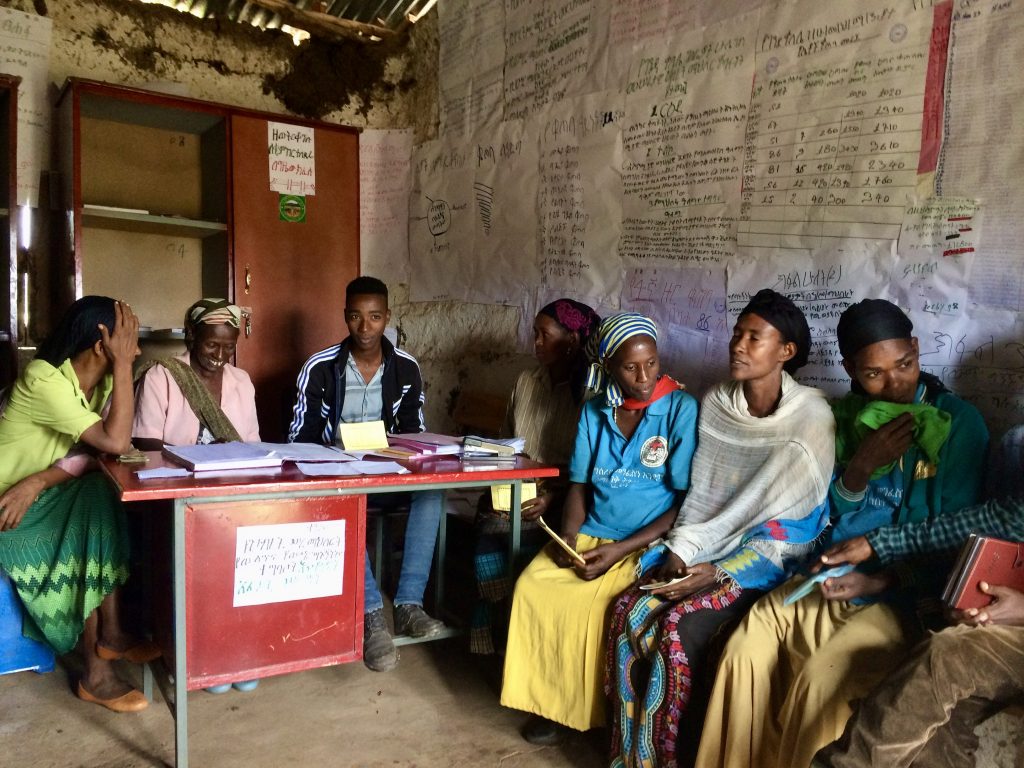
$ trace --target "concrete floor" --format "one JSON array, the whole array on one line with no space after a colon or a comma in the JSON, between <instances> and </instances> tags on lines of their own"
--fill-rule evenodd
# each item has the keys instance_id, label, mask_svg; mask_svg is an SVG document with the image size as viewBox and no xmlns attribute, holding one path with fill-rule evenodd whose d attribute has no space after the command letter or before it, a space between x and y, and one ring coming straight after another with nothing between
<instances>
[{"instance_id":1,"label":"concrete floor","mask_svg":"<svg viewBox=\"0 0 1024 768\"><path fill-rule=\"evenodd\" d=\"M424 768L436 766L522 768L597 767L605 764L606 746L601 732L575 736L560 747L539 748L525 742L517 733L526 715L500 707L496 688L497 664L468 655L465 637L401 648L401 664L391 673L375 673L356 663L265 679L254 692L214 695L196 691L189 695L190 758L193 768L279 768L285 766ZM0 676L0 766L43 768L133 768L174 765L173 719L159 695L147 711L137 714L116 714L76 699L69 684L69 670L60 664L55 672L43 675L27 672ZM139 679L139 668L128 665L122 671L126 679Z\"/></svg>"}]
</instances>

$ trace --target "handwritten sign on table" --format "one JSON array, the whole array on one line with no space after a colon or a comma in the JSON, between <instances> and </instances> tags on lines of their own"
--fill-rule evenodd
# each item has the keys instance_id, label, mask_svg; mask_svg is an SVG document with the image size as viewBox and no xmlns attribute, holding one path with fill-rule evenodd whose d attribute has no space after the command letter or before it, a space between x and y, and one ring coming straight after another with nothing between
<instances>
[{"instance_id":1,"label":"handwritten sign on table","mask_svg":"<svg viewBox=\"0 0 1024 768\"><path fill-rule=\"evenodd\" d=\"M343 594L343 570L345 550L345 520L238 527L237 531L233 606L240 607L339 595Z\"/></svg>"},{"instance_id":2,"label":"handwritten sign on table","mask_svg":"<svg viewBox=\"0 0 1024 768\"><path fill-rule=\"evenodd\" d=\"M315 168L314 129L307 126L300 126L270 121L268 125L268 152L270 187L271 191L294 195L311 196L315 195Z\"/></svg>"}]
</instances>

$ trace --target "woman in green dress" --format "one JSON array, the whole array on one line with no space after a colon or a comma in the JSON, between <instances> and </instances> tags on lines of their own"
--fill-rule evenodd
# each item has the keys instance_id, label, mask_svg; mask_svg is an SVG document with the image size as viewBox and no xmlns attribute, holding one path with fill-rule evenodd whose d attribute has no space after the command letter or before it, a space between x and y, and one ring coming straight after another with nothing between
<instances>
[{"instance_id":1,"label":"woman in green dress","mask_svg":"<svg viewBox=\"0 0 1024 768\"><path fill-rule=\"evenodd\" d=\"M105 297L87 296L75 302L14 384L0 422L0 569L10 577L25 607L25 634L45 640L59 655L80 644L85 667L77 689L78 697L116 711L139 711L148 705L143 694L118 679L111 662L121 658L141 663L159 654L152 644L138 644L122 630L118 615L117 591L128 577L128 544L124 512L110 484L96 471L74 477L59 463L78 442L101 453L120 454L129 451L133 413L132 363L138 355L138 319L128 305Z\"/></svg>"}]
</instances>

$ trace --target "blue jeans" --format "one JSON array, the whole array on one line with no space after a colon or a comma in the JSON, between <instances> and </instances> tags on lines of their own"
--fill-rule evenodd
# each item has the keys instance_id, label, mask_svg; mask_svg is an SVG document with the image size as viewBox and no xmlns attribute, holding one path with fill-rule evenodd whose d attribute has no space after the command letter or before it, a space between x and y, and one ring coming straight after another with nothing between
<instances>
[{"instance_id":1,"label":"blue jeans","mask_svg":"<svg viewBox=\"0 0 1024 768\"><path fill-rule=\"evenodd\" d=\"M423 598L430 572L443 506L443 491L420 491L411 493L410 509L406 529L402 565L397 592L394 601L395 606L407 604L422 606ZM364 612L369 613L383 608L383 600L373 575L368 552L365 559L364 594ZM396 500L392 494L370 494L368 498L387 507L402 499L400 495Z\"/></svg>"}]
</instances>

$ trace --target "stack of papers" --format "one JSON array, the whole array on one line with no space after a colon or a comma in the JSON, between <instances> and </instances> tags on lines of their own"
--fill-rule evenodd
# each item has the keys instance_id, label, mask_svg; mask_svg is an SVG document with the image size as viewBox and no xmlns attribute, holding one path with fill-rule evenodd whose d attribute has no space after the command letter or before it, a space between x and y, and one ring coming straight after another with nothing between
<instances>
[{"instance_id":1,"label":"stack of papers","mask_svg":"<svg viewBox=\"0 0 1024 768\"><path fill-rule=\"evenodd\" d=\"M283 462L282 458L258 445L238 442L185 446L164 446L163 454L175 462L193 471L212 471L274 467L280 467Z\"/></svg>"},{"instance_id":2,"label":"stack of papers","mask_svg":"<svg viewBox=\"0 0 1024 768\"><path fill-rule=\"evenodd\" d=\"M525 438L519 437L502 439L494 438L485 438L469 435L464 438L464 455L468 457L486 456L491 458L512 459L518 454L523 453L525 449Z\"/></svg>"},{"instance_id":3,"label":"stack of papers","mask_svg":"<svg viewBox=\"0 0 1024 768\"><path fill-rule=\"evenodd\" d=\"M296 463L297 468L304 474L308 476L328 476L326 477L365 475L401 474L408 474L409 470L393 461L362 461L354 460L349 462L329 463Z\"/></svg>"},{"instance_id":4,"label":"stack of papers","mask_svg":"<svg viewBox=\"0 0 1024 768\"><path fill-rule=\"evenodd\" d=\"M248 444L262 449L279 457L284 461L301 462L336 462L349 461L355 458L336 447L310 443L294 443L282 444L263 442L255 442Z\"/></svg>"},{"instance_id":5,"label":"stack of papers","mask_svg":"<svg viewBox=\"0 0 1024 768\"><path fill-rule=\"evenodd\" d=\"M410 452L415 455L452 455L461 453L463 449L460 438L432 433L425 432L421 433L395 434L388 437L390 447Z\"/></svg>"},{"instance_id":6,"label":"stack of papers","mask_svg":"<svg viewBox=\"0 0 1024 768\"><path fill-rule=\"evenodd\" d=\"M139 480L159 479L183 477L191 476L191 472L183 467L158 467L149 469L139 469L134 472Z\"/></svg>"}]
</instances>

